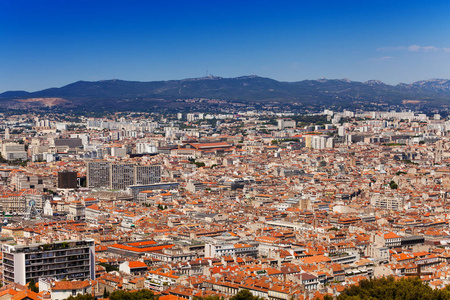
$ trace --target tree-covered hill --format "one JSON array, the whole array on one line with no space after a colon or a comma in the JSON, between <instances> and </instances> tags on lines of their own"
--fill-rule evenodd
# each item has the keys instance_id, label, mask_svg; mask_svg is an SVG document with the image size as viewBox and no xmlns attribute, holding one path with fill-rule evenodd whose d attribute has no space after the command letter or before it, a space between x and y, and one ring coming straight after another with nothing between
<instances>
[{"instance_id":1,"label":"tree-covered hill","mask_svg":"<svg viewBox=\"0 0 450 300\"><path fill-rule=\"evenodd\" d=\"M181 99L218 99L232 102L255 103L263 103L272 102L284 104L339 106L353 105L362 108L372 105L386 104L391 105L402 105L406 103L413 103L417 105L441 105L450 103L450 80L432 80L422 81L411 84L388 85L378 81L358 82L345 79L335 80L322 79L293 82L284 82L256 76L246 76L234 78L225 78L209 76L201 78L178 80L143 82L118 80L107 80L91 82L87 81L80 81L58 88L51 88L35 92L11 91L0 94L0 106L23 108L29 109L41 105L46 105L46 101L38 99L62 99L52 103L69 107L77 107L102 110L108 108L119 110L135 109L140 110L151 109L163 106Z\"/></svg>"}]
</instances>

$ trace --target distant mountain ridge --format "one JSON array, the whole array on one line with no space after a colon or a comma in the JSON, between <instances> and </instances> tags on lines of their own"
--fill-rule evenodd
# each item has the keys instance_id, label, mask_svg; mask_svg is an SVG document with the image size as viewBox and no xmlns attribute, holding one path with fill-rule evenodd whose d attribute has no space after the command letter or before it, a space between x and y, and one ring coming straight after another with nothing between
<instances>
[{"instance_id":1,"label":"distant mountain ridge","mask_svg":"<svg viewBox=\"0 0 450 300\"><path fill-rule=\"evenodd\" d=\"M277 102L310 105L345 105L349 103L374 103L401 104L403 100L416 100L432 105L446 103L450 100L450 80L444 79L434 79L419 81L409 84L389 85L377 80L371 80L364 82L352 81L348 79L328 79L306 80L294 82L283 82L268 78L252 75L233 78L225 78L213 76L177 80L142 82L138 81L113 80L91 81L78 81L59 88L50 88L35 92L17 91L8 91L0 94L0 106L7 107L13 107L22 105L23 99L36 98L60 98L70 101L63 104L78 107L103 108L107 107L127 109L131 107L138 109L143 109L150 105L156 106L155 101L159 101L159 107L180 99L219 99L233 102L256 103Z\"/></svg>"}]
</instances>

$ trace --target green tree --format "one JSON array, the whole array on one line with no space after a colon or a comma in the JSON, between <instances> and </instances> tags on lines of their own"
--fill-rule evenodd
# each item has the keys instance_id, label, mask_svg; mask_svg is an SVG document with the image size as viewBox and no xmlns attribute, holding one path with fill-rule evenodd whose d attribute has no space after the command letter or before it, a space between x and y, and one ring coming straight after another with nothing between
<instances>
[{"instance_id":1,"label":"green tree","mask_svg":"<svg viewBox=\"0 0 450 300\"><path fill-rule=\"evenodd\" d=\"M193 299L194 300L223 300L223 298L221 299L219 296L215 295L210 295L206 297L200 297L194 296Z\"/></svg>"},{"instance_id":2,"label":"green tree","mask_svg":"<svg viewBox=\"0 0 450 300\"><path fill-rule=\"evenodd\" d=\"M143 289L133 292L129 292L121 290L117 290L110 294L109 297L110 300L156 300L156 298L153 292L147 289Z\"/></svg>"},{"instance_id":3,"label":"green tree","mask_svg":"<svg viewBox=\"0 0 450 300\"><path fill-rule=\"evenodd\" d=\"M106 287L105 285L103 293L103 298L108 298L110 294L107 290Z\"/></svg>"},{"instance_id":4,"label":"green tree","mask_svg":"<svg viewBox=\"0 0 450 300\"><path fill-rule=\"evenodd\" d=\"M198 168L205 167L205 163L203 162L196 162L194 163Z\"/></svg>"},{"instance_id":5,"label":"green tree","mask_svg":"<svg viewBox=\"0 0 450 300\"><path fill-rule=\"evenodd\" d=\"M393 181L392 180L389 184L389 185L391 189L397 189L398 188L398 184Z\"/></svg>"},{"instance_id":6,"label":"green tree","mask_svg":"<svg viewBox=\"0 0 450 300\"><path fill-rule=\"evenodd\" d=\"M375 299L390 300L413 299L434 299L438 300L442 299L450 299L450 291L446 289L442 290L433 290L428 284L424 283L418 278L405 278L400 280L396 280L392 277L385 278L366 280L362 280L358 286L347 287L337 298L337 300Z\"/></svg>"},{"instance_id":7,"label":"green tree","mask_svg":"<svg viewBox=\"0 0 450 300\"><path fill-rule=\"evenodd\" d=\"M244 289L240 291L237 294L230 298L230 300L262 300L258 297L253 295L249 290Z\"/></svg>"},{"instance_id":8,"label":"green tree","mask_svg":"<svg viewBox=\"0 0 450 300\"><path fill-rule=\"evenodd\" d=\"M33 279L31 279L28 285L28 289L29 289L34 292L39 293L39 290L36 285Z\"/></svg>"},{"instance_id":9,"label":"green tree","mask_svg":"<svg viewBox=\"0 0 450 300\"><path fill-rule=\"evenodd\" d=\"M95 300L95 299L91 294L87 294L81 295L83 294L78 294L78 295L74 297L75 296L71 296L66 299L67 300Z\"/></svg>"}]
</instances>

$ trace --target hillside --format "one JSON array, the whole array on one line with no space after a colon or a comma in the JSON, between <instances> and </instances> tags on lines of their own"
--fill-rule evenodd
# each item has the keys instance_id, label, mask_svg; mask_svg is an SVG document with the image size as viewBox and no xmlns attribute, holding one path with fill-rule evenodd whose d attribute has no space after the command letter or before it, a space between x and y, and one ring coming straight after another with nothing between
<instances>
[{"instance_id":1,"label":"hillside","mask_svg":"<svg viewBox=\"0 0 450 300\"><path fill-rule=\"evenodd\" d=\"M52 88L34 92L16 91L10 91L0 94L0 107L7 108L30 108L30 102L36 107L40 105L39 101L26 101L26 99L35 99L58 98L66 101L52 102L52 105L90 109L101 109L118 110L137 109L144 110L159 107L176 107L175 102L181 99L218 99L230 102L239 102L255 105L267 103L279 103L290 105L357 107L362 107L369 104L400 105L407 103L413 103L417 105L438 106L450 100L450 80L436 79L416 82L411 84L388 85L379 81L357 82L345 79L337 80L320 79L295 82L282 82L267 78L255 76L246 76L234 78L225 78L209 76L204 78L164 81L142 82L118 80L108 80L92 82L80 81L58 88ZM41 106L47 106L44 99Z\"/></svg>"}]
</instances>

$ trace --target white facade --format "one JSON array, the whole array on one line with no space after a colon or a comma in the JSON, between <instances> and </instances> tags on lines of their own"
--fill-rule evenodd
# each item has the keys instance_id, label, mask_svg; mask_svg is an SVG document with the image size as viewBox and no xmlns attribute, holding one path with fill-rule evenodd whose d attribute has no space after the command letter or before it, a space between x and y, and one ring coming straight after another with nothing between
<instances>
[{"instance_id":1,"label":"white facade","mask_svg":"<svg viewBox=\"0 0 450 300\"><path fill-rule=\"evenodd\" d=\"M215 257L228 256L234 256L236 253L235 249L234 244L205 244L205 258Z\"/></svg>"},{"instance_id":2,"label":"white facade","mask_svg":"<svg viewBox=\"0 0 450 300\"><path fill-rule=\"evenodd\" d=\"M49 216L53 216L53 210L51 206L51 204L49 200L46 200L43 208L43 214Z\"/></svg>"},{"instance_id":3,"label":"white facade","mask_svg":"<svg viewBox=\"0 0 450 300\"><path fill-rule=\"evenodd\" d=\"M115 157L121 158L126 156L127 152L126 154L126 148L118 147L112 147L111 150L111 155Z\"/></svg>"},{"instance_id":4,"label":"white facade","mask_svg":"<svg viewBox=\"0 0 450 300\"><path fill-rule=\"evenodd\" d=\"M8 160L15 160L19 159L23 160L27 160L28 157L25 148L24 144L12 143L7 143L2 145L2 157Z\"/></svg>"},{"instance_id":5,"label":"white facade","mask_svg":"<svg viewBox=\"0 0 450 300\"><path fill-rule=\"evenodd\" d=\"M3 270L3 279L4 283L17 283L24 285L32 279L37 283L40 278L73 279L85 280L88 279L95 280L95 249L94 240L89 239L80 241L73 240L50 244L12 245L2 244Z\"/></svg>"},{"instance_id":6,"label":"white facade","mask_svg":"<svg viewBox=\"0 0 450 300\"><path fill-rule=\"evenodd\" d=\"M136 153L140 154L149 153L156 153L157 151L157 147L148 143L137 143L136 146Z\"/></svg>"}]
</instances>

